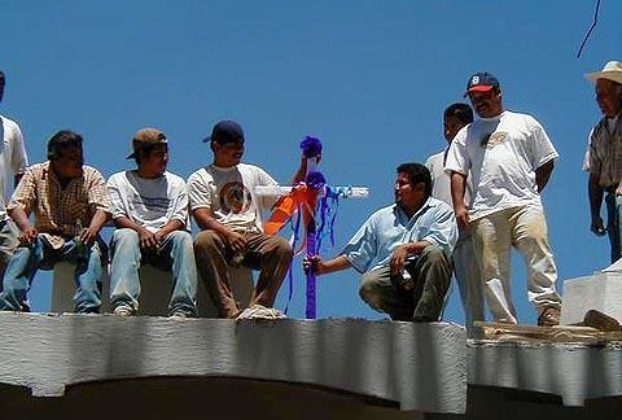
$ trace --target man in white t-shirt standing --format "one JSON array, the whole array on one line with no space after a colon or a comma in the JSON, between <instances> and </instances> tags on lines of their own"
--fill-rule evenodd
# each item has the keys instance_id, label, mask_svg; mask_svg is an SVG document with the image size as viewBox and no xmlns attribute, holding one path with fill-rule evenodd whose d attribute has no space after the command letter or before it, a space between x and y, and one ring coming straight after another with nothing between
<instances>
[{"instance_id":1,"label":"man in white t-shirt standing","mask_svg":"<svg viewBox=\"0 0 622 420\"><path fill-rule=\"evenodd\" d=\"M454 268L454 274L459 290L465 316L465 324L470 336L473 331L473 321L485 321L484 306L482 291L481 274L474 254L472 238L469 232L463 228L453 250L452 261ZM473 112L469 105L464 103L454 103L445 109L443 119L444 135L447 145L444 150L428 158L425 165L431 173L433 184L432 197L439 199L452 206L452 202L450 182L450 175L444 169L447 156L451 143L460 129L469 124L473 121ZM467 179L465 195L465 202L468 206L471 194L471 180Z\"/></svg>"},{"instance_id":2,"label":"man in white t-shirt standing","mask_svg":"<svg viewBox=\"0 0 622 420\"><path fill-rule=\"evenodd\" d=\"M107 187L111 203L111 213L116 227L111 244L112 260L110 278L110 297L115 314L123 316L134 315L138 309L138 300L140 293L139 268L141 264L150 264L162 270L172 270L173 290L169 305L169 315L180 318L196 316L197 274L189 226L187 189L183 179L167 171L168 156L168 142L164 133L154 128L143 128L136 133L132 142L134 152L128 158L135 159L138 169L120 172L110 176Z\"/></svg>"},{"instance_id":3,"label":"man in white t-shirt standing","mask_svg":"<svg viewBox=\"0 0 622 420\"><path fill-rule=\"evenodd\" d=\"M279 318L284 316L272 308L278 291L292 261L293 249L286 240L277 236L268 236L263 233L262 212L272 207L276 198L255 196L254 190L256 186L278 185L267 172L257 166L241 163L245 139L242 128L235 121L223 120L214 126L211 136L203 141L209 143L214 156L213 163L193 173L188 180L191 211L198 225L202 230L195 239L195 255L199 272L207 285L221 318ZM248 309L242 312L233 296L229 266L244 266L261 271ZM300 181L305 171L301 166L293 182Z\"/></svg>"},{"instance_id":4,"label":"man in white t-shirt standing","mask_svg":"<svg viewBox=\"0 0 622 420\"><path fill-rule=\"evenodd\" d=\"M471 231L475 252L480 264L485 295L490 309L496 321L517 324L516 313L511 298L509 280L511 247L515 246L525 259L528 276L528 297L538 311L538 325L550 326L559 324L561 300L555 289L557 271L549 243L547 227L540 195L548 181L558 154L542 126L531 116L504 110L499 81L489 73L478 73L469 78L466 92L479 118L458 133L451 145L445 168L451 175L451 188L456 218L460 229ZM473 193L468 208L464 201L468 174L472 177Z\"/></svg>"},{"instance_id":5,"label":"man in white t-shirt standing","mask_svg":"<svg viewBox=\"0 0 622 420\"><path fill-rule=\"evenodd\" d=\"M15 225L8 215L6 210L6 206L9 200L12 187L16 186L23 175L28 164L23 137L19 127L14 121L0 114L0 138L4 140L0 153L0 279L1 279L11 256L18 245L18 233ZM0 70L0 102L2 102L6 81L5 74Z\"/></svg>"}]
</instances>

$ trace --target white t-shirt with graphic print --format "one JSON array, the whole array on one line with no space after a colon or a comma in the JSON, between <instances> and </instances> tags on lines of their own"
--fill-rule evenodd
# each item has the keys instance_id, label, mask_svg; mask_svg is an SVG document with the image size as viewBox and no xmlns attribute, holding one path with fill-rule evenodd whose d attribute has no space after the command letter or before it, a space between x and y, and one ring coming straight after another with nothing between
<instances>
[{"instance_id":1,"label":"white t-shirt with graphic print","mask_svg":"<svg viewBox=\"0 0 622 420\"><path fill-rule=\"evenodd\" d=\"M262 212L272 207L279 197L260 197L255 195L254 190L255 186L274 186L279 184L266 172L257 166L241 163L234 167L224 168L212 164L193 173L188 180L188 188L190 200L190 207L192 211L201 208L206 208L210 210L217 221L238 232L263 232Z\"/></svg>"},{"instance_id":2,"label":"white t-shirt with graphic print","mask_svg":"<svg viewBox=\"0 0 622 420\"><path fill-rule=\"evenodd\" d=\"M112 218L126 217L138 225L147 229L152 232L156 232L172 220L178 220L184 223L186 230L190 229L188 210L188 197L185 181L180 177L167 171L160 177L153 179L139 177L136 170L118 172L110 177L107 184L108 195L110 199Z\"/></svg>"},{"instance_id":3,"label":"white t-shirt with graphic print","mask_svg":"<svg viewBox=\"0 0 622 420\"><path fill-rule=\"evenodd\" d=\"M450 148L444 170L448 172L453 171L464 174L470 173L473 179L473 190L470 205L470 216L472 220L512 207L527 205L541 206L541 200L537 189L535 172L537 168L559 156L543 128L532 116L509 111L505 111L495 118L479 119L461 129L454 139Z\"/></svg>"}]
</instances>

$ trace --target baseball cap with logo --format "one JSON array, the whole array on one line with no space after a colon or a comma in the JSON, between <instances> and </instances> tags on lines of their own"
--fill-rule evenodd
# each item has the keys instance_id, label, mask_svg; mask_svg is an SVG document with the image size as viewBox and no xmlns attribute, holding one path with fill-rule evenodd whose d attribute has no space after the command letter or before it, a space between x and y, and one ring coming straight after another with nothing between
<instances>
[{"instance_id":1,"label":"baseball cap with logo","mask_svg":"<svg viewBox=\"0 0 622 420\"><path fill-rule=\"evenodd\" d=\"M496 77L489 73L485 72L480 72L475 74L470 77L467 83L466 91L464 94L465 98L470 92L488 92L494 89L500 89L500 84Z\"/></svg>"},{"instance_id":2,"label":"baseball cap with logo","mask_svg":"<svg viewBox=\"0 0 622 420\"><path fill-rule=\"evenodd\" d=\"M126 159L132 159L136 157L139 150L159 144L167 144L168 142L165 134L159 130L152 128L143 128L138 131L134 136L132 140L133 153L131 153Z\"/></svg>"},{"instance_id":3,"label":"baseball cap with logo","mask_svg":"<svg viewBox=\"0 0 622 420\"><path fill-rule=\"evenodd\" d=\"M204 143L212 141L212 140L220 144L233 143L239 142L243 144L245 140L243 131L240 125L234 121L230 120L222 120L214 125L211 135L202 140Z\"/></svg>"}]
</instances>

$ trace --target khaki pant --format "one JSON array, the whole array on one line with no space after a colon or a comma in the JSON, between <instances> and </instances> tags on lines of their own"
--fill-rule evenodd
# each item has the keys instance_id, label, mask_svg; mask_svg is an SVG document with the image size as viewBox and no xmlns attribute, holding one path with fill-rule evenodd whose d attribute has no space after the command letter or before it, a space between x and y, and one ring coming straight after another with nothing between
<instances>
[{"instance_id":1,"label":"khaki pant","mask_svg":"<svg viewBox=\"0 0 622 420\"><path fill-rule=\"evenodd\" d=\"M389 267L382 267L363 274L359 291L361 297L369 306L378 311L386 313L394 320L404 320L424 322L431 322L439 320L443 307L445 297L449 288L452 272L450 259L438 246L430 245L423 250L417 259L406 267L414 282L412 289L405 289L399 285L399 281L396 277L391 275Z\"/></svg>"},{"instance_id":2,"label":"khaki pant","mask_svg":"<svg viewBox=\"0 0 622 420\"><path fill-rule=\"evenodd\" d=\"M241 312L232 291L229 264L240 264L252 269L261 270L255 289L251 297L250 305L257 304L267 307L272 307L276 298L277 293L289 269L293 256L293 250L287 241L280 237L254 233L245 233L248 244L248 249L244 254L235 255L226 241L213 231L202 231L197 236L194 243L195 257L199 273L207 285L211 296L222 318L234 318Z\"/></svg>"},{"instance_id":3,"label":"khaki pant","mask_svg":"<svg viewBox=\"0 0 622 420\"><path fill-rule=\"evenodd\" d=\"M555 289L557 271L549 243L547 225L542 208L531 206L521 206L500 211L473 221L470 226L476 255L480 264L483 286L488 305L496 321L516 324L517 320L514 306L511 299L510 276L511 249L513 245L522 255L527 266L528 280L528 300L534 304L539 314L546 306L561 307L561 300Z\"/></svg>"},{"instance_id":4,"label":"khaki pant","mask_svg":"<svg viewBox=\"0 0 622 420\"><path fill-rule=\"evenodd\" d=\"M469 336L473 335L474 328L473 325L474 321L485 321L485 308L480 269L479 264L475 256L473 241L470 233L461 231L460 236L453 250L452 259L456 281L458 285L465 316L465 325Z\"/></svg>"}]
</instances>

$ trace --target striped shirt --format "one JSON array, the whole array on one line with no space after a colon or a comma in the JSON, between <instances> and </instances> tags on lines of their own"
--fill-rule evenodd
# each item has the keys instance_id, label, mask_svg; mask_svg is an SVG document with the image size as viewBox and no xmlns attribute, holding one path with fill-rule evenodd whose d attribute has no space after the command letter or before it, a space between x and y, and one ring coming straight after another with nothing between
<instances>
[{"instance_id":1,"label":"striped shirt","mask_svg":"<svg viewBox=\"0 0 622 420\"><path fill-rule=\"evenodd\" d=\"M599 185L604 188L611 187L617 187L622 179L622 116L618 115L613 121L604 117L593 129L589 149L589 169L590 173L598 177Z\"/></svg>"},{"instance_id":2,"label":"striped shirt","mask_svg":"<svg viewBox=\"0 0 622 420\"><path fill-rule=\"evenodd\" d=\"M70 239L79 234L78 219L83 227L88 227L96 210L100 209L109 213L109 201L103 176L94 168L87 166L83 166L83 173L81 177L71 179L63 189L48 161L29 167L17 187L7 207L8 211L19 208L29 214L34 211L35 217L35 228L39 233L44 235L53 248L59 249L63 246L66 239Z\"/></svg>"}]
</instances>

